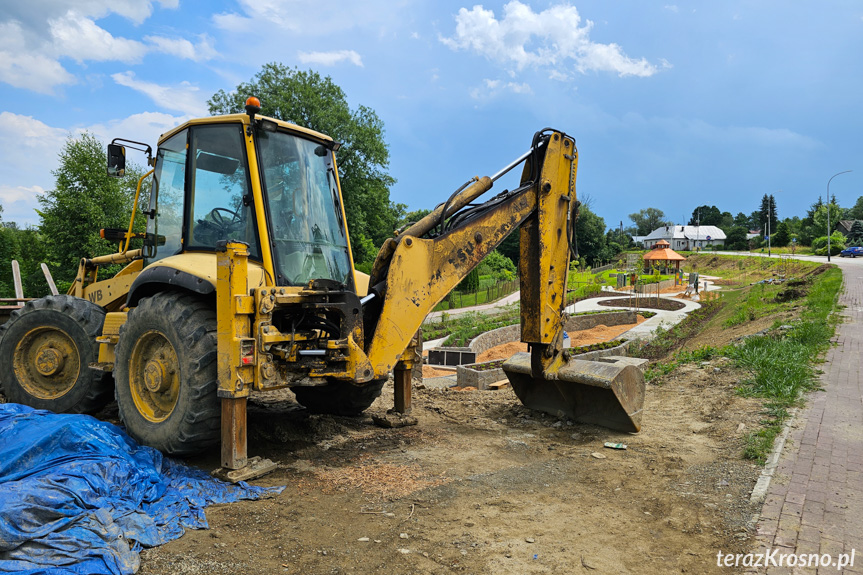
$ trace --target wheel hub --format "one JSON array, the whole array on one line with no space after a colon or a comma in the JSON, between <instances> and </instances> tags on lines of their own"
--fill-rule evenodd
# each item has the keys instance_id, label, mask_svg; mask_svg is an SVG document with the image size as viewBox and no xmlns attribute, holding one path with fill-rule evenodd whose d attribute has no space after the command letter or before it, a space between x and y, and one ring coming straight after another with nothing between
<instances>
[{"instance_id":1,"label":"wheel hub","mask_svg":"<svg viewBox=\"0 0 863 575\"><path fill-rule=\"evenodd\" d=\"M35 360L35 365L37 372L46 377L55 375L62 370L65 363L64 355L60 351L49 346L43 346L37 352Z\"/></svg>"},{"instance_id":2,"label":"wheel hub","mask_svg":"<svg viewBox=\"0 0 863 575\"><path fill-rule=\"evenodd\" d=\"M33 397L43 400L55 400L69 392L75 385L82 369L79 351L71 336L57 326L41 326L27 332L15 346L12 359L12 368L25 391Z\"/></svg>"},{"instance_id":3,"label":"wheel hub","mask_svg":"<svg viewBox=\"0 0 863 575\"><path fill-rule=\"evenodd\" d=\"M160 358L149 360L145 368L143 377L146 388L153 393L159 393L165 391L170 386L169 369Z\"/></svg>"},{"instance_id":4,"label":"wheel hub","mask_svg":"<svg viewBox=\"0 0 863 575\"><path fill-rule=\"evenodd\" d=\"M149 421L155 423L161 422L168 418L175 408L179 394L179 364L176 352L164 333L157 330L150 330L141 335L133 346L129 360L129 383L132 397L139 414Z\"/></svg>"}]
</instances>

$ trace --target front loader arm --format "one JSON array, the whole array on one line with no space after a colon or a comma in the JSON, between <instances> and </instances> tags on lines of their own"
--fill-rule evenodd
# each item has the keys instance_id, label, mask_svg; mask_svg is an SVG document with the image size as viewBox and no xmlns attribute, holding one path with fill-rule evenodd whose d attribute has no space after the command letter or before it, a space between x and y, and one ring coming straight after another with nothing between
<instances>
[{"instance_id":1,"label":"front loader arm","mask_svg":"<svg viewBox=\"0 0 863 575\"><path fill-rule=\"evenodd\" d=\"M537 349L547 350L550 346L559 352L562 340L563 312L569 256L569 241L575 197L575 182L577 159L574 139L558 132L537 134L532 149L522 159L526 159L521 186L512 192L505 192L483 205L447 231L428 239L419 237L432 229L445 212L448 217L491 186L491 178L480 179L422 220L384 245L373 269L371 284L379 298L379 313L373 322L373 336L367 339L367 353L376 377L385 377L395 366L428 313L472 270L512 232L521 226L522 339L539 345Z\"/></svg>"}]
</instances>

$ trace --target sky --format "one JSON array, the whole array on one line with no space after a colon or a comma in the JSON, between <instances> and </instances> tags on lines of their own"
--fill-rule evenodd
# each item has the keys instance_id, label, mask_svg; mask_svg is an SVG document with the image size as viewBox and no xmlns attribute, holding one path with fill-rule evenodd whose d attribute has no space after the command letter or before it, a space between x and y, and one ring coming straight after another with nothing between
<instances>
[{"instance_id":1,"label":"sky","mask_svg":"<svg viewBox=\"0 0 863 575\"><path fill-rule=\"evenodd\" d=\"M673 223L686 223L696 205L714 205L733 214L758 210L763 194L774 194L780 218L800 215L826 191L830 176L849 169L829 184L840 205L850 208L863 192L863 5L857 1L748 1L698 2L513 0L508 2L377 0L239 0L235 1L133 0L0 0L0 202L3 220L37 226L38 196L53 188L58 155L67 139L87 130L106 143L116 137L156 144L160 134L188 119L207 115L207 100L219 90L231 91L270 62L319 71L344 89L351 107L367 105L383 120L390 153L391 199L412 209L433 208L472 176L491 175L527 150L534 132L549 126L575 136L580 154L576 193L613 227L630 225L629 214L648 207L660 208ZM515 184L501 179L493 192Z\"/></svg>"}]
</instances>

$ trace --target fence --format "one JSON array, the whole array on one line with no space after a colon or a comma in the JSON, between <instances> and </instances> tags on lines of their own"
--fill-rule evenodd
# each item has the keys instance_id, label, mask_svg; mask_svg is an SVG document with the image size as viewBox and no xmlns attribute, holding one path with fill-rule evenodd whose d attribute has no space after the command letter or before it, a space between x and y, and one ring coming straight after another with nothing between
<instances>
[{"instance_id":1,"label":"fence","mask_svg":"<svg viewBox=\"0 0 863 575\"><path fill-rule=\"evenodd\" d=\"M468 292L464 293L454 291L449 294L446 299L436 306L435 310L447 310L473 306L495 301L514 292L519 290L519 280L515 280L503 281L486 287L474 292Z\"/></svg>"},{"instance_id":2,"label":"fence","mask_svg":"<svg viewBox=\"0 0 863 575\"><path fill-rule=\"evenodd\" d=\"M595 274L602 273L602 272L610 270L615 267L616 264L615 264L610 263L603 266L598 267L594 268L591 268L591 273L595 275Z\"/></svg>"}]
</instances>

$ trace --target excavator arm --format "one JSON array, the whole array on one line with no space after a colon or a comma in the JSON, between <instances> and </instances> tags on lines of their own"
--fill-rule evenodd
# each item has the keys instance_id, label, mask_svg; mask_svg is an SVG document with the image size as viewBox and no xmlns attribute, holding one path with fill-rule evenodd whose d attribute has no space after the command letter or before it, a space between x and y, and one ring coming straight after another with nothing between
<instances>
[{"instance_id":1,"label":"excavator arm","mask_svg":"<svg viewBox=\"0 0 863 575\"><path fill-rule=\"evenodd\" d=\"M399 367L412 363L414 336L425 317L456 285L514 230L520 232L521 340L530 344L530 353L516 355L503 366L518 396L529 407L627 431L638 431L644 397L643 375L633 364L574 361L563 347L565 297L577 205L575 186L578 157L574 139L559 131L545 130L536 134L530 150L495 176L475 179L426 217L385 243L374 265L370 281L371 295L366 297L366 333L374 335L367 339L366 352L376 377L383 377L395 368L399 387ZM520 187L499 194L484 204L473 206L471 202L490 189L497 178L524 161Z\"/></svg>"},{"instance_id":2,"label":"excavator arm","mask_svg":"<svg viewBox=\"0 0 863 575\"><path fill-rule=\"evenodd\" d=\"M516 190L504 192L480 206L459 211L490 188L503 171L494 176L477 179L453 196L448 202L385 244L374 266L371 279L372 293L379 298L379 314L371 310L374 320L373 337L368 339L367 354L378 378L392 371L426 316L453 288L513 231L521 228L522 339L546 350L557 345L552 355L561 351L566 280L570 253L569 240L575 202L575 183L577 156L574 139L559 132L538 132L530 151L505 170L525 161L521 184ZM422 238L444 221L444 230L429 238Z\"/></svg>"}]
</instances>

